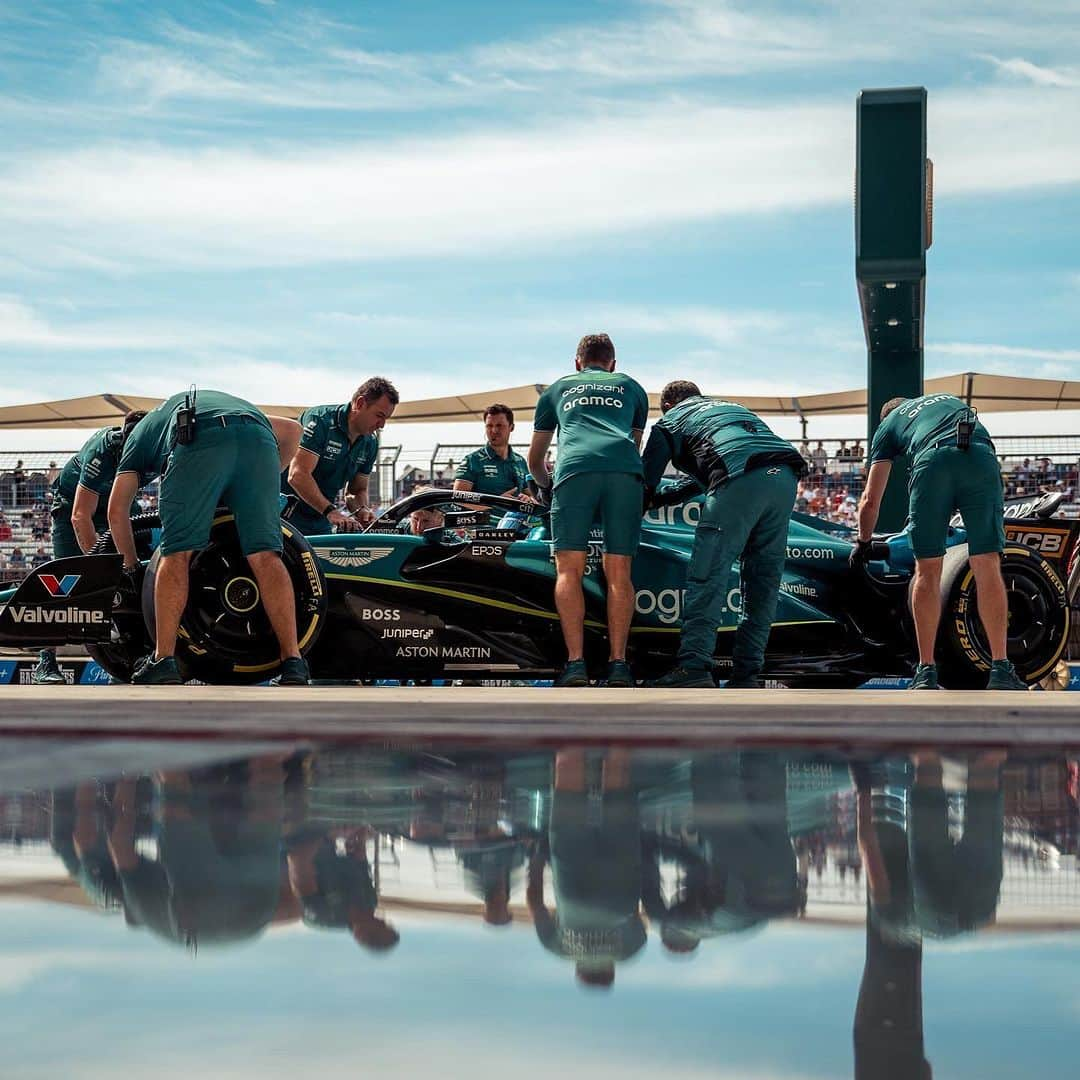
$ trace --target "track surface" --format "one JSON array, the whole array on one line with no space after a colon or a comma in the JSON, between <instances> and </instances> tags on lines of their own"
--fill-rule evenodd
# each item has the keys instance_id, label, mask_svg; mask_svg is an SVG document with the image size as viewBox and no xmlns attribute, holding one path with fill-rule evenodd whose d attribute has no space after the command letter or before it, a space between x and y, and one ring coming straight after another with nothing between
<instances>
[{"instance_id":1,"label":"track surface","mask_svg":"<svg viewBox=\"0 0 1080 1080\"><path fill-rule=\"evenodd\" d=\"M27 736L342 740L347 739L579 742L622 741L675 745L694 742L779 742L860 744L971 743L1080 746L1080 698L1069 693L1028 693L783 690L734 691L511 688L386 688L324 687L306 689L210 687L50 687L16 686L0 689L0 737Z\"/></svg>"}]
</instances>

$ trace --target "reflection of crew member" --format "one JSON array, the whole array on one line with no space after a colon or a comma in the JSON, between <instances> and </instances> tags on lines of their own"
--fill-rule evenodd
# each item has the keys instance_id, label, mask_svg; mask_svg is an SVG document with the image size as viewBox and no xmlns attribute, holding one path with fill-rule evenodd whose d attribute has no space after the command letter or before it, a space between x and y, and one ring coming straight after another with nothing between
<instances>
[{"instance_id":1,"label":"reflection of crew member","mask_svg":"<svg viewBox=\"0 0 1080 1080\"><path fill-rule=\"evenodd\" d=\"M576 374L564 376L547 388L536 405L528 462L533 481L542 488L552 487L550 518L557 572L555 599L568 656L566 666L556 679L557 686L585 686L589 680L584 658L585 605L583 587L591 528L597 520L603 533L609 647L608 686L632 687L634 678L626 661L626 645L635 602L630 566L639 544L642 510L640 439L648 418L648 395L634 379L615 371L615 348L606 333L582 337L577 349ZM549 476L544 460L556 429L559 433L559 452L554 477Z\"/></svg>"},{"instance_id":2,"label":"reflection of crew member","mask_svg":"<svg viewBox=\"0 0 1080 1080\"><path fill-rule=\"evenodd\" d=\"M608 987L614 983L616 963L634 955L645 945L646 933L640 910L642 883L641 835L636 794L630 786L630 756L624 749L611 749L603 760L602 789L598 798L591 797L587 789L587 764L584 750L560 751L556 756L549 834L549 853L555 902L554 914L545 907L543 896L543 855L534 855L529 867L526 900L539 940L550 951L573 960L578 980L587 986Z\"/></svg>"},{"instance_id":3,"label":"reflection of crew member","mask_svg":"<svg viewBox=\"0 0 1080 1080\"><path fill-rule=\"evenodd\" d=\"M362 384L347 404L312 406L299 416L303 431L299 448L282 483L282 492L298 497L289 522L306 535L320 535L332 532L354 532L375 518L369 503L369 478L378 456L379 446L378 434L392 414L399 400L398 392L387 379L374 377ZM334 503L344 487L346 511L338 509Z\"/></svg>"},{"instance_id":4,"label":"reflection of crew member","mask_svg":"<svg viewBox=\"0 0 1080 1080\"><path fill-rule=\"evenodd\" d=\"M126 414L122 427L103 428L96 432L66 464L52 484L52 536L53 558L57 559L89 553L97 542L99 532L108 527L107 504L124 444L133 427L146 415L145 411L132 411ZM64 678L57 665L55 649L43 649L31 677L32 682L42 684L64 683Z\"/></svg>"},{"instance_id":5,"label":"reflection of crew member","mask_svg":"<svg viewBox=\"0 0 1080 1080\"><path fill-rule=\"evenodd\" d=\"M690 477L676 489L683 492L706 490L688 569L677 667L652 684L663 687L713 687L712 669L717 629L726 610L731 566L741 558L742 611L733 647L733 663L729 687L759 687L786 554L788 527L799 477L807 467L792 445L774 434L756 415L738 404L704 398L696 384L688 381L669 382L661 393L662 418L654 424L644 455L646 490L654 491L670 461Z\"/></svg>"},{"instance_id":6,"label":"reflection of crew member","mask_svg":"<svg viewBox=\"0 0 1080 1080\"><path fill-rule=\"evenodd\" d=\"M302 905L304 922L309 926L329 929L348 928L357 943L373 951L384 951L398 944L399 933L376 913L378 900L366 851L366 841L372 834L367 828L342 828L321 833L307 829L291 839L286 847L290 885Z\"/></svg>"},{"instance_id":7,"label":"reflection of crew member","mask_svg":"<svg viewBox=\"0 0 1080 1080\"><path fill-rule=\"evenodd\" d=\"M107 909L122 907L122 891L118 875L109 855L104 807L96 782L79 783L74 790L53 792L50 842L53 849L63 862L66 869L96 906Z\"/></svg>"},{"instance_id":8,"label":"reflection of crew member","mask_svg":"<svg viewBox=\"0 0 1080 1080\"><path fill-rule=\"evenodd\" d=\"M695 755L690 768L692 804L690 832L697 837L697 850L686 861L682 885L671 907L661 915L661 941L670 952L689 952L703 939L746 930L773 918L796 913L800 900L795 854L788 830L786 798L786 758L770 751Z\"/></svg>"},{"instance_id":9,"label":"reflection of crew member","mask_svg":"<svg viewBox=\"0 0 1080 1080\"><path fill-rule=\"evenodd\" d=\"M244 765L245 779L231 773L232 767L217 767L205 773L168 772L160 774L156 783L155 837L158 851L154 859L138 851L135 844L134 781L118 781L113 805L114 823L109 839L110 852L122 884L126 908L134 919L165 939L194 949L203 944L222 944L252 938L270 923L281 906L283 880L280 856L283 804L283 774L278 757L256 758Z\"/></svg>"},{"instance_id":10,"label":"reflection of crew member","mask_svg":"<svg viewBox=\"0 0 1080 1080\"><path fill-rule=\"evenodd\" d=\"M154 584L155 614L155 651L136 668L132 682L144 684L175 684L182 681L174 656L180 618L187 603L189 566L194 553L208 545L215 509L221 501L233 511L241 548L258 583L261 600L279 644L283 667L273 683L306 686L309 673L298 649L294 588L281 558L283 542L279 516L278 484L283 453L295 446L296 421L268 417L246 401L218 391L206 390L171 396L136 425L125 444L109 504L109 525L127 571L139 566L128 511L138 487L161 473L160 507L162 530L159 564ZM193 410L196 418L193 441L184 440L179 418Z\"/></svg>"},{"instance_id":11,"label":"reflection of crew member","mask_svg":"<svg viewBox=\"0 0 1080 1080\"><path fill-rule=\"evenodd\" d=\"M911 689L938 689L934 652L941 610L941 576L949 521L954 511L959 511L966 527L971 569L975 576L979 615L993 656L988 689L1027 690L1006 655L1008 606L1001 570L1001 554L1005 544L1002 477L993 442L968 405L952 395L934 394L911 399L895 398L885 403L871 447L866 482L859 504L858 540L850 556L853 567L868 560L872 536L894 459L906 455L910 456L909 505L912 550L917 561L911 599L920 659Z\"/></svg>"}]
</instances>

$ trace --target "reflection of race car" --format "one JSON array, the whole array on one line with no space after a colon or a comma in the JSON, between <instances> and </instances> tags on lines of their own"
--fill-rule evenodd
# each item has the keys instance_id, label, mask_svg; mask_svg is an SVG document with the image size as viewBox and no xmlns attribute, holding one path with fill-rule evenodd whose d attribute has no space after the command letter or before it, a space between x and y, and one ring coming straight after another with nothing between
<instances>
[{"instance_id":1,"label":"reflection of race car","mask_svg":"<svg viewBox=\"0 0 1080 1080\"><path fill-rule=\"evenodd\" d=\"M283 521L286 562L296 587L301 642L315 679L550 677L564 656L558 618L553 607L554 563L543 510L509 529L487 528L488 514L471 509L479 503L508 511L522 509L514 500L434 490L401 499L380 518L377 527L393 531L414 509L446 508L446 524L417 537L394 531L302 538ZM910 673L914 639L908 612L909 570L899 553L904 541L884 538L867 574L848 570L849 539L825 522L797 514L790 526L787 566L769 647L768 674L796 683L853 686L874 675ZM87 556L56 561L35 570L17 590L0 593L0 643L24 645L82 641L106 669L124 678L135 658L149 649L156 557L149 558L141 587L122 576L117 555ZM230 516L223 510L215 523L210 546L192 561L190 599L182 621L178 659L189 676L216 682L254 682L268 677L277 667L277 650L253 580L238 550ZM649 511L634 568L637 604L629 655L638 677L648 677L670 666L676 649L696 505L684 503ZM1010 595L1010 653L1023 677L1034 682L1055 665L1069 636L1069 608L1062 579L1049 562L1029 546L1010 542L1003 562ZM989 659L974 606L973 584L963 543L950 548L944 577L940 675L947 686L983 686ZM587 658L599 667L607 657L599 545L590 555L585 583L587 606ZM738 576L733 574L717 642L717 673L724 673L741 604ZM1067 553L1075 547L1077 523L1053 522L1068 529ZM139 535L149 547L153 522L142 520Z\"/></svg>"}]
</instances>

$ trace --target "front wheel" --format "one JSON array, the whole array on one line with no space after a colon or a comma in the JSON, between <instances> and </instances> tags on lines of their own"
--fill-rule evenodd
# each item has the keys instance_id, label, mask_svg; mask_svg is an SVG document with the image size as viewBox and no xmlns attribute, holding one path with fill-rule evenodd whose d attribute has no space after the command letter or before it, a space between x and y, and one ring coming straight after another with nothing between
<instances>
[{"instance_id":1,"label":"front wheel","mask_svg":"<svg viewBox=\"0 0 1080 1080\"><path fill-rule=\"evenodd\" d=\"M258 683L273 676L280 666L278 642L262 604L258 583L240 547L232 513L223 509L215 516L208 546L194 555L190 563L188 600L179 627L176 656L184 676L208 683L239 684ZM306 654L317 641L325 620L327 601L325 582L313 551L305 537L282 520L283 548L282 559L295 590L298 638L301 654ZM148 630L154 631L154 583L160 560L160 550L150 560L143 583L142 607Z\"/></svg>"},{"instance_id":2,"label":"front wheel","mask_svg":"<svg viewBox=\"0 0 1080 1080\"><path fill-rule=\"evenodd\" d=\"M1030 684L1040 681L1055 668L1067 644L1070 627L1070 611L1065 584L1051 564L1032 549L1021 545L1008 545L1003 553L1001 566L1008 603L1007 653L1021 678ZM969 564L966 544L947 553L942 579L943 612L938 636L939 676L942 684L950 688L977 689L985 688L992 656L978 612L974 573Z\"/></svg>"}]
</instances>

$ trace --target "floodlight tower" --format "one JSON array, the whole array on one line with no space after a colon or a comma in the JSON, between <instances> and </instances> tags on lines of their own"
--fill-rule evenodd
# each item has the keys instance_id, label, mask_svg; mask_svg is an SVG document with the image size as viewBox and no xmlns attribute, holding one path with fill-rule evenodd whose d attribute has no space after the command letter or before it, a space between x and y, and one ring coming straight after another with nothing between
<instances>
[{"instance_id":1,"label":"floodlight tower","mask_svg":"<svg viewBox=\"0 0 1080 1080\"><path fill-rule=\"evenodd\" d=\"M932 164L926 157L926 123L927 91L923 87L863 90L857 100L855 215L856 277L868 354L868 445L878 425L881 406L892 397L917 397L923 393L923 336L926 266L925 254L932 241ZM895 462L880 514L880 529L900 529L906 517L907 460Z\"/></svg>"}]
</instances>

